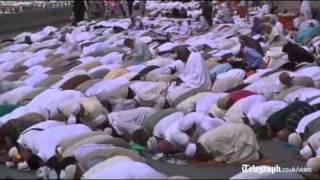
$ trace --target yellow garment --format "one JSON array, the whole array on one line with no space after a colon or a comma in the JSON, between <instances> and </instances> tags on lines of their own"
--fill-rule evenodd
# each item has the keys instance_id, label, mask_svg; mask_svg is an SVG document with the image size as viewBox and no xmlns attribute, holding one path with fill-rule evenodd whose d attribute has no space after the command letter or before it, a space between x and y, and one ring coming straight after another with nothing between
<instances>
[{"instance_id":1,"label":"yellow garment","mask_svg":"<svg viewBox=\"0 0 320 180\"><path fill-rule=\"evenodd\" d=\"M82 64L81 64L74 68L74 70L84 70L88 72L90 70L94 68L103 65L98 61L93 61L93 62Z\"/></svg>"},{"instance_id":2,"label":"yellow garment","mask_svg":"<svg viewBox=\"0 0 320 180\"><path fill-rule=\"evenodd\" d=\"M106 79L114 79L122 76L128 73L129 71L126 69L122 68L119 68L112 70L103 78Z\"/></svg>"}]
</instances>

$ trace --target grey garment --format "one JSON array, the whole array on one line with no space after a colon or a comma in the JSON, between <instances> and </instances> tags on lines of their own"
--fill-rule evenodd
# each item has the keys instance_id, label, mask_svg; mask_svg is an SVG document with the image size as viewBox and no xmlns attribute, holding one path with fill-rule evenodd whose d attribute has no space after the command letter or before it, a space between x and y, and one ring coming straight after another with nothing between
<instances>
[{"instance_id":1,"label":"grey garment","mask_svg":"<svg viewBox=\"0 0 320 180\"><path fill-rule=\"evenodd\" d=\"M42 87L47 88L51 86L62 79L62 75L51 75L49 76L45 79L39 83L38 84L36 87Z\"/></svg>"},{"instance_id":2,"label":"grey garment","mask_svg":"<svg viewBox=\"0 0 320 180\"><path fill-rule=\"evenodd\" d=\"M0 92L1 94L12 90L17 88L23 85L24 85L24 83L17 81L14 82L10 81L1 81L0 84Z\"/></svg>"},{"instance_id":3,"label":"grey garment","mask_svg":"<svg viewBox=\"0 0 320 180\"><path fill-rule=\"evenodd\" d=\"M130 147L128 142L122 138L109 138L111 139L107 139L103 141L101 141L95 144L109 144L117 147L128 148Z\"/></svg>"},{"instance_id":4,"label":"grey garment","mask_svg":"<svg viewBox=\"0 0 320 180\"><path fill-rule=\"evenodd\" d=\"M276 95L274 99L277 100L282 100L289 94L302 88L306 88L302 86L293 86L291 87L286 89L281 92L279 93L281 94Z\"/></svg>"},{"instance_id":5,"label":"grey garment","mask_svg":"<svg viewBox=\"0 0 320 180\"><path fill-rule=\"evenodd\" d=\"M99 69L101 70L94 71L94 72L90 74L90 77L93 79L103 79L106 74L110 72L110 70L108 69Z\"/></svg>"},{"instance_id":6,"label":"grey garment","mask_svg":"<svg viewBox=\"0 0 320 180\"><path fill-rule=\"evenodd\" d=\"M319 117L315 119L309 123L307 125L305 128L302 138L303 137L302 139L305 141L314 134L320 131L320 117Z\"/></svg>"},{"instance_id":7,"label":"grey garment","mask_svg":"<svg viewBox=\"0 0 320 180\"><path fill-rule=\"evenodd\" d=\"M309 77L305 76L300 76L302 77L297 77L293 78L292 83L293 85L298 86L313 87L315 86L314 83L313 79Z\"/></svg>"},{"instance_id":8,"label":"grey garment","mask_svg":"<svg viewBox=\"0 0 320 180\"><path fill-rule=\"evenodd\" d=\"M152 135L153 131L154 128L159 121L165 117L168 116L173 113L177 112L179 110L172 108L168 109L165 109L161 110L158 112L154 114L143 122L142 127L149 135Z\"/></svg>"}]
</instances>

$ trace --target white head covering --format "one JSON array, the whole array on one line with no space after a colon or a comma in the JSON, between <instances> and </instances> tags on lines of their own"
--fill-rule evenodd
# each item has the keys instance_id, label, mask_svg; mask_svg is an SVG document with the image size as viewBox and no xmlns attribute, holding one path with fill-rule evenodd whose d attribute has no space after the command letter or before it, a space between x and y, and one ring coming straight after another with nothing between
<instances>
[{"instance_id":1,"label":"white head covering","mask_svg":"<svg viewBox=\"0 0 320 180\"><path fill-rule=\"evenodd\" d=\"M147 148L149 151L154 152L157 150L157 141L155 137L150 137L147 142Z\"/></svg>"},{"instance_id":2,"label":"white head covering","mask_svg":"<svg viewBox=\"0 0 320 180\"><path fill-rule=\"evenodd\" d=\"M19 153L18 154L18 149L16 147L12 147L9 151L8 154L9 158L12 158L18 155Z\"/></svg>"},{"instance_id":3,"label":"white head covering","mask_svg":"<svg viewBox=\"0 0 320 180\"><path fill-rule=\"evenodd\" d=\"M312 172L317 173L320 171L320 157L316 157L314 158L310 158L307 162L306 166L307 168L311 168L312 170Z\"/></svg>"},{"instance_id":4,"label":"white head covering","mask_svg":"<svg viewBox=\"0 0 320 180\"><path fill-rule=\"evenodd\" d=\"M304 159L309 159L312 155L312 150L308 144L307 146L306 146L302 149L300 151L301 157L302 155Z\"/></svg>"},{"instance_id":5,"label":"white head covering","mask_svg":"<svg viewBox=\"0 0 320 180\"><path fill-rule=\"evenodd\" d=\"M60 178L63 179L73 179L75 175L77 167L75 166L77 165L72 164L70 165L69 165L64 169L66 170L62 170L60 174Z\"/></svg>"},{"instance_id":6,"label":"white head covering","mask_svg":"<svg viewBox=\"0 0 320 180\"><path fill-rule=\"evenodd\" d=\"M295 132L293 133L291 133L288 138L288 143L297 147L300 147L302 144L302 140L299 134Z\"/></svg>"},{"instance_id":7,"label":"white head covering","mask_svg":"<svg viewBox=\"0 0 320 180\"><path fill-rule=\"evenodd\" d=\"M196 144L192 143L188 145L186 149L185 153L187 157L194 157L195 154L197 149L196 146Z\"/></svg>"},{"instance_id":8,"label":"white head covering","mask_svg":"<svg viewBox=\"0 0 320 180\"><path fill-rule=\"evenodd\" d=\"M200 53L196 52L192 52L189 57L187 63L183 72L179 77L189 86L192 88L207 87L208 89L211 85L211 80L209 72L207 67L205 61Z\"/></svg>"}]
</instances>

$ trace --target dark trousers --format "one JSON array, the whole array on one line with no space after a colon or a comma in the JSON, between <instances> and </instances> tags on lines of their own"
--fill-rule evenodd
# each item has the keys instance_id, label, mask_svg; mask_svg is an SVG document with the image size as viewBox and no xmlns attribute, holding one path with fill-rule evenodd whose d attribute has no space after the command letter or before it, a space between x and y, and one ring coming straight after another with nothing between
<instances>
[{"instance_id":1,"label":"dark trousers","mask_svg":"<svg viewBox=\"0 0 320 180\"><path fill-rule=\"evenodd\" d=\"M84 1L76 1L75 0L73 9L74 13L74 23L72 24L76 25L79 22L84 20L85 10L85 6Z\"/></svg>"},{"instance_id":2,"label":"dark trousers","mask_svg":"<svg viewBox=\"0 0 320 180\"><path fill-rule=\"evenodd\" d=\"M128 0L127 2L128 4L129 16L132 16L132 13L134 1L132 0Z\"/></svg>"}]
</instances>

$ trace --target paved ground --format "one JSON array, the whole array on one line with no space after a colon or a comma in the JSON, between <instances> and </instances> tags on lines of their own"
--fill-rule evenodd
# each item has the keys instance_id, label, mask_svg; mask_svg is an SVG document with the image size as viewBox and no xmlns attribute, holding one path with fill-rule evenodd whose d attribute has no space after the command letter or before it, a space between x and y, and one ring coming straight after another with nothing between
<instances>
[{"instance_id":1,"label":"paved ground","mask_svg":"<svg viewBox=\"0 0 320 180\"><path fill-rule=\"evenodd\" d=\"M177 165L160 162L152 160L150 156L147 155L148 163L153 167L159 171L164 173L170 176L173 175L181 175L189 177L193 179L218 179L216 178L223 179L229 178L232 176L240 172L241 172L241 165L210 165L206 164L186 165ZM286 143L275 141L261 141L260 144L264 154L273 161L272 166L278 165L281 167L305 167L305 161L301 160L298 155L298 149L291 146ZM2 165L0 165L0 178L11 177L15 179L30 179L35 178L34 173L30 172L21 172L14 169L9 169ZM313 177L307 174L308 178L313 179L319 179L319 177Z\"/></svg>"}]
</instances>

